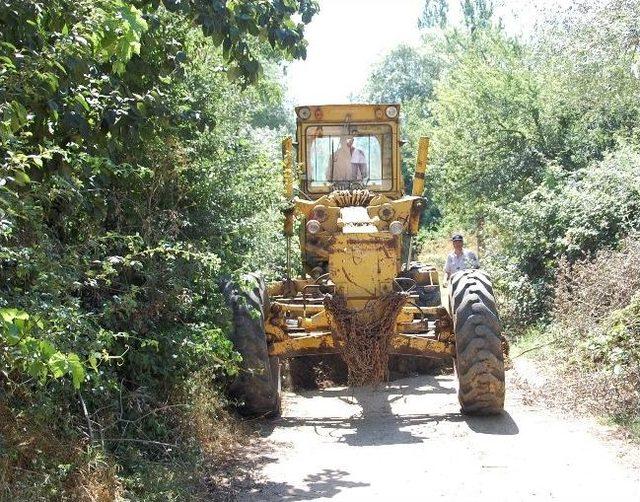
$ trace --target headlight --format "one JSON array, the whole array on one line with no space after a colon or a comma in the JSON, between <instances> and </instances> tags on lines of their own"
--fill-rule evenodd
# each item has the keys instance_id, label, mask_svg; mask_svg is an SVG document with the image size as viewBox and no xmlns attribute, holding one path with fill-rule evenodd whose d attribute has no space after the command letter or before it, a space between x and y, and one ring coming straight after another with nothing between
<instances>
[{"instance_id":1,"label":"headlight","mask_svg":"<svg viewBox=\"0 0 640 502\"><path fill-rule=\"evenodd\" d=\"M326 206L319 204L313 209L312 213L313 219L318 220L316 221L322 222L326 221L326 220L328 216L328 212Z\"/></svg>"},{"instance_id":2,"label":"headlight","mask_svg":"<svg viewBox=\"0 0 640 502\"><path fill-rule=\"evenodd\" d=\"M380 207L379 212L379 218L384 221L388 221L391 220L395 213L393 206L389 203L385 203Z\"/></svg>"},{"instance_id":3,"label":"headlight","mask_svg":"<svg viewBox=\"0 0 640 502\"><path fill-rule=\"evenodd\" d=\"M303 120L306 120L310 117L311 113L310 109L307 107L303 107L298 110L298 114L299 118Z\"/></svg>"},{"instance_id":4,"label":"headlight","mask_svg":"<svg viewBox=\"0 0 640 502\"><path fill-rule=\"evenodd\" d=\"M389 224L389 231L394 235L400 235L402 232L404 227L403 223L397 220L394 221Z\"/></svg>"},{"instance_id":5,"label":"headlight","mask_svg":"<svg viewBox=\"0 0 640 502\"><path fill-rule=\"evenodd\" d=\"M385 111L386 114L388 118L392 119L397 117L398 113L398 111L397 107L393 106L388 106Z\"/></svg>"},{"instance_id":6,"label":"headlight","mask_svg":"<svg viewBox=\"0 0 640 502\"><path fill-rule=\"evenodd\" d=\"M311 220L307 221L306 227L307 231L312 234L314 234L318 232L321 228L321 227L320 223L316 220Z\"/></svg>"}]
</instances>

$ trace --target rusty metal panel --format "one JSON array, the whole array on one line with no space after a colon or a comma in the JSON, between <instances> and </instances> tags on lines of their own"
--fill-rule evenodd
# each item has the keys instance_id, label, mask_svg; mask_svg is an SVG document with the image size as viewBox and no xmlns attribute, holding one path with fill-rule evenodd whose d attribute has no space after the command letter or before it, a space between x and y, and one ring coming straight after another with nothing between
<instances>
[{"instance_id":1,"label":"rusty metal panel","mask_svg":"<svg viewBox=\"0 0 640 502\"><path fill-rule=\"evenodd\" d=\"M339 347L335 346L333 337L330 332L322 332L320 333L303 336L292 337L285 340L272 343L269 346L269 355L282 357L282 358L333 353L339 353Z\"/></svg>"},{"instance_id":2,"label":"rusty metal panel","mask_svg":"<svg viewBox=\"0 0 640 502\"><path fill-rule=\"evenodd\" d=\"M320 332L310 335L293 337L269 344L269 355L285 358L312 355L339 353L340 349L330 332ZM390 353L422 357L444 358L455 357L455 344L440 341L423 336L417 336L402 334L397 334L391 340L391 348Z\"/></svg>"},{"instance_id":3,"label":"rusty metal panel","mask_svg":"<svg viewBox=\"0 0 640 502\"><path fill-rule=\"evenodd\" d=\"M329 263L329 272L331 280L335 283L337 292L348 298L376 298L392 290L393 280L397 276L400 256L399 238L388 233L379 233L347 234L337 234L330 248Z\"/></svg>"},{"instance_id":4,"label":"rusty metal panel","mask_svg":"<svg viewBox=\"0 0 640 502\"><path fill-rule=\"evenodd\" d=\"M412 355L422 357L432 357L436 358L445 357L455 357L455 345L452 343L444 342L421 336L414 336L406 334L398 334L391 339L391 354L395 354Z\"/></svg>"}]
</instances>

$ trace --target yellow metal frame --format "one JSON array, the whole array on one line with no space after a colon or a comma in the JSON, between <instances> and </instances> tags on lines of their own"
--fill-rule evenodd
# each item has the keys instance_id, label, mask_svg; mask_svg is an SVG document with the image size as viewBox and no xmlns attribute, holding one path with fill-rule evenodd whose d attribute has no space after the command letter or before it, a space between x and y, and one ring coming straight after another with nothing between
<instances>
[{"instance_id":1,"label":"yellow metal frame","mask_svg":"<svg viewBox=\"0 0 640 502\"><path fill-rule=\"evenodd\" d=\"M331 105L296 107L298 151L298 165L305 168L304 177L306 187L306 167L305 163L306 141L305 128L310 125L316 126L320 124L328 126L332 125L341 126L346 122L364 124L387 125L391 126L392 140L392 161L394 167L401 165L399 137L399 123L400 105L392 103L375 105L361 104ZM393 177L392 189L384 192L387 196L394 198L400 197L404 191L404 184L401 169L392 169ZM396 117L388 118L384 112L388 106L396 107L397 113ZM303 108L308 108L310 112L309 119L302 119L299 112ZM312 199L322 197L325 193L308 193Z\"/></svg>"},{"instance_id":2,"label":"yellow metal frame","mask_svg":"<svg viewBox=\"0 0 640 502\"><path fill-rule=\"evenodd\" d=\"M379 298L396 287L402 264L402 238L390 232L390 222L401 224L405 234L413 235L417 232L423 201L422 196L429 143L427 138L420 138L412 195L405 195L401 170L399 135L399 104L380 104L376 105L332 105L297 107L297 166L304 166L306 147L305 128L310 125L381 124L390 125L392 133L392 189L384 192L342 192L310 194L310 200L293 197L293 181L297 174L305 181L307 171L296 173L293 161L293 141L286 137L282 143L285 195L292 205L285 211L285 235L289 247L296 215L302 220L301 241L304 269L307 274L312 274L314 265L305 262L305 256L313 256L317 263L324 263L328 270L328 280L317 285L309 275L291 279L289 272L286 280L271 284L268 291L269 305L265 317L265 326L269 355L284 358L340 352L339 341L332 333L331 320L324 308L320 289L324 287L345 297L349 308L359 310L368 302ZM418 307L415 293L398 315L390 341L391 353L425 357L454 357L455 349L450 316L444 307ZM436 272L429 270L416 279L434 287L440 287ZM320 230L312 235L307 230L305 224L314 218ZM387 117L386 110L391 105L398 113L392 118Z\"/></svg>"},{"instance_id":3,"label":"yellow metal frame","mask_svg":"<svg viewBox=\"0 0 640 502\"><path fill-rule=\"evenodd\" d=\"M265 326L265 330L269 343L269 355L287 358L308 355L338 353L340 348L332 335L330 322L323 305L317 302L305 303L299 294L294 298L272 298ZM451 324L447 310L443 306L433 307L419 307L409 304L404 307L396 319L396 331L391 340L391 353L425 357L453 357L455 353ZM280 283L275 283L270 289L271 293L279 293ZM301 289L313 284L310 280L296 284Z\"/></svg>"},{"instance_id":4,"label":"yellow metal frame","mask_svg":"<svg viewBox=\"0 0 640 502\"><path fill-rule=\"evenodd\" d=\"M289 338L270 344L269 355L285 358L336 353L340 352L340 344L336 342L330 331L321 333ZM391 337L391 354L405 355L436 358L455 356L455 347L453 343L441 341L417 335L398 334Z\"/></svg>"}]
</instances>

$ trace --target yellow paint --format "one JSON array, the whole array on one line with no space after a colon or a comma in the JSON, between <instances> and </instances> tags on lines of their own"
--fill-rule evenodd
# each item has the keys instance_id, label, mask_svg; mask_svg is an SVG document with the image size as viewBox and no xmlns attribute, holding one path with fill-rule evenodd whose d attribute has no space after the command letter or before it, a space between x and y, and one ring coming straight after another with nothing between
<instances>
[{"instance_id":1,"label":"yellow paint","mask_svg":"<svg viewBox=\"0 0 640 502\"><path fill-rule=\"evenodd\" d=\"M370 299L379 297L392 290L393 281L397 274L400 255L400 241L397 237L387 232L375 232L367 233L340 233L333 236L333 241L329 249L329 276L336 285L337 292L347 297L347 306L351 297L358 299L362 297Z\"/></svg>"},{"instance_id":2,"label":"yellow paint","mask_svg":"<svg viewBox=\"0 0 640 502\"><path fill-rule=\"evenodd\" d=\"M429 139L426 137L421 137L419 141L418 153L417 158L412 190L412 195L416 197L421 197L424 191L425 179L425 172L427 164L429 144ZM421 199L414 204L411 212L408 227L408 233L413 236L418 233L420 218L424 201Z\"/></svg>"},{"instance_id":3,"label":"yellow paint","mask_svg":"<svg viewBox=\"0 0 640 502\"><path fill-rule=\"evenodd\" d=\"M320 332L309 335L292 337L285 340L272 343L269 347L269 356L292 357L304 355L312 355L332 353L337 353L340 347L336 346L336 342L330 332ZM452 343L443 342L422 336L406 335L401 334L392 336L390 354L401 354L428 357L455 357L455 348Z\"/></svg>"},{"instance_id":4,"label":"yellow paint","mask_svg":"<svg viewBox=\"0 0 640 502\"><path fill-rule=\"evenodd\" d=\"M286 136L282 142L283 171L284 187L284 194L287 199L291 199L293 196L293 177L294 175L292 162L293 164L293 142L291 136Z\"/></svg>"},{"instance_id":5,"label":"yellow paint","mask_svg":"<svg viewBox=\"0 0 640 502\"><path fill-rule=\"evenodd\" d=\"M417 196L423 196L425 181L424 177L428 160L429 138L425 137L421 137L419 141L417 158L412 191L412 195Z\"/></svg>"},{"instance_id":6,"label":"yellow paint","mask_svg":"<svg viewBox=\"0 0 640 502\"><path fill-rule=\"evenodd\" d=\"M329 319L319 296L313 297L313 287L318 271L328 272L328 284L333 286L336 292L345 296L349 307L357 309L391 291L402 266L402 237L390 233L389 226L394 221L400 222L404 233L415 234L419 223L429 144L428 138L420 138L412 195L405 194L400 161L399 113L390 119L384 111L391 105L399 112L399 105L381 104L377 105L335 105L309 106L308 117L302 118L303 107L297 107L297 162L293 160L293 140L288 136L282 143L285 196L291 203L291 210L285 213L285 235L293 235L293 219L297 216L301 224L300 241L305 274L288 282L280 281L269 286L270 307L264 320L270 355L285 357L337 352ZM308 193L308 197L293 197L295 177L299 177L301 192L306 193L306 128L314 127L314 138L320 137L323 126L342 126L352 131L359 124L374 128L380 126L391 131L391 143L386 162L391 162L391 183L386 191L359 190L328 193ZM452 357L454 352L449 329L450 317L443 306L416 308L408 303L397 317L391 345L394 353L433 357ZM306 223L316 219L320 230L314 235L307 231ZM421 278L438 285L437 271L425 270L429 277ZM440 324L434 328L434 319Z\"/></svg>"}]
</instances>

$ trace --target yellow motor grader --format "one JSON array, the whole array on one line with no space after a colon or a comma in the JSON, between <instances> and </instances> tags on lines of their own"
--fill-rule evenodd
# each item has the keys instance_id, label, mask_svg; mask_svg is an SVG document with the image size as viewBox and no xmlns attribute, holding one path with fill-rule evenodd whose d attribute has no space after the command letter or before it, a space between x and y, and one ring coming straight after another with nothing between
<instances>
[{"instance_id":1,"label":"yellow motor grader","mask_svg":"<svg viewBox=\"0 0 640 502\"><path fill-rule=\"evenodd\" d=\"M266 286L259 275L248 275L244 289L229 281L224 286L224 293L233 311L233 342L243 358L242 371L231 387L231 394L240 400L244 414L274 416L280 413L281 360L327 354L339 354L346 360L352 384L376 383L385 378L388 354L432 358L453 358L459 385L458 397L464 414L497 414L503 409L505 387L501 329L489 276L477 268L461 271L449 278L447 306L442 304L440 281L435 267L412 260L412 238L416 235L425 201L423 194L429 143L427 137L420 140L411 194L406 194L401 170L399 120L400 106L396 104L298 106L296 142L286 137L282 143L285 193L290 205L285 211L284 234L287 250L287 278ZM291 273L291 244L298 220L303 274L294 278Z\"/></svg>"}]
</instances>

